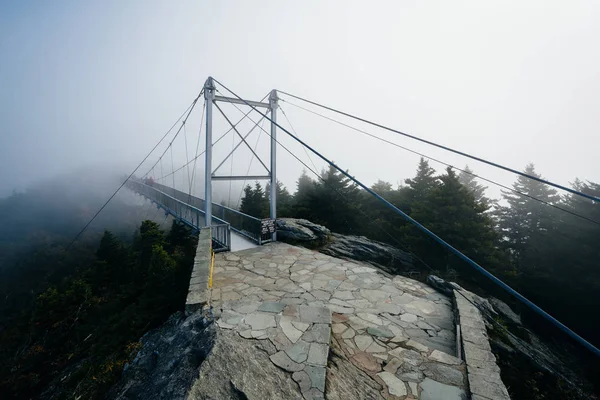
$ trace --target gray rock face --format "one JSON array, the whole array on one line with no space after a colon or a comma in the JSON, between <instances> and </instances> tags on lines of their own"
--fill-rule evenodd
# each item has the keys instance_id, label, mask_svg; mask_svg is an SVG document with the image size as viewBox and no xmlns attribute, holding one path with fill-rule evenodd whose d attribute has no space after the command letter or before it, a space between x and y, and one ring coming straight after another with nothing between
<instances>
[{"instance_id":1,"label":"gray rock face","mask_svg":"<svg viewBox=\"0 0 600 400\"><path fill-rule=\"evenodd\" d=\"M297 244L312 248L318 248L320 252L335 257L367 262L389 272L397 272L399 268L413 269L413 261L411 255L388 244L372 240L362 236L341 235L332 232L325 227L302 219L282 218L277 220L278 240L293 244Z\"/></svg>"},{"instance_id":2,"label":"gray rock face","mask_svg":"<svg viewBox=\"0 0 600 400\"><path fill-rule=\"evenodd\" d=\"M197 377L199 368L208 356L213 348L215 336L215 326L204 319L200 313L195 313L185 320L182 313L176 313L161 327L148 333L141 340L143 346L132 363L124 368L121 381L111 389L107 395L106 399L145 399L156 398L185 399L190 388Z\"/></svg>"},{"instance_id":3,"label":"gray rock face","mask_svg":"<svg viewBox=\"0 0 600 400\"><path fill-rule=\"evenodd\" d=\"M493 297L491 297L488 299L496 311L506 318L511 322L518 325L522 325L521 317L512 310L507 304L500 300Z\"/></svg>"},{"instance_id":4,"label":"gray rock face","mask_svg":"<svg viewBox=\"0 0 600 400\"><path fill-rule=\"evenodd\" d=\"M187 399L191 400L210 399L273 399L277 398L302 399L299 387L292 379L291 374L277 367L269 358L269 354L275 354L277 349L267 340L245 340L235 332L228 330L219 330L212 351L200 368L198 378L192 386Z\"/></svg>"},{"instance_id":5,"label":"gray rock face","mask_svg":"<svg viewBox=\"0 0 600 400\"><path fill-rule=\"evenodd\" d=\"M389 272L397 273L399 267L405 269L413 269L413 261L411 255L390 245L372 240L362 236L341 235L333 233L330 242L323 248L319 250L323 253L334 257L345 258L367 262Z\"/></svg>"},{"instance_id":6,"label":"gray rock face","mask_svg":"<svg viewBox=\"0 0 600 400\"><path fill-rule=\"evenodd\" d=\"M302 244L316 247L326 243L331 233L328 229L320 225L315 224L307 220L301 219L281 218L276 220L277 235L279 240L293 244Z\"/></svg>"}]
</instances>

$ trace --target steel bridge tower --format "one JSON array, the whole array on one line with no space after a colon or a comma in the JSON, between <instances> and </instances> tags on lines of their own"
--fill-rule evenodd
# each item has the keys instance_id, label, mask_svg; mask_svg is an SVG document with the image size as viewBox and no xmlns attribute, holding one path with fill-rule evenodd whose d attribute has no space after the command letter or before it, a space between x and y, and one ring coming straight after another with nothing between
<instances>
[{"instance_id":1,"label":"steel bridge tower","mask_svg":"<svg viewBox=\"0 0 600 400\"><path fill-rule=\"evenodd\" d=\"M270 183L270 217L273 228L275 223L276 218L277 190L277 170L276 166L277 142L277 122L278 96L276 90L271 90L268 103L221 96L216 95L216 87L212 77L208 77L204 85L204 95L206 102L206 145L205 168L205 226L212 226L212 181L251 180L268 180ZM213 110L213 104L219 102L238 104L247 106L253 109L260 108L265 108L270 114L270 168L267 175L247 175L223 176L215 175L216 170L220 165L214 170L212 164L212 152L213 144L212 140ZM260 159L246 142L233 124L231 126L242 140L260 161ZM276 231L273 229L271 235L271 240L276 241ZM232 151L228 157L232 155Z\"/></svg>"}]
</instances>

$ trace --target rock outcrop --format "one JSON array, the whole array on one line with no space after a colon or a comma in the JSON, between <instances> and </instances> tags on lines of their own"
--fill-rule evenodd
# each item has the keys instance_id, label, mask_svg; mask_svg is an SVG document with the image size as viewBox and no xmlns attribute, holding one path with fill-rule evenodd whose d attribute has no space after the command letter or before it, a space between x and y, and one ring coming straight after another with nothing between
<instances>
[{"instance_id":1,"label":"rock outcrop","mask_svg":"<svg viewBox=\"0 0 600 400\"><path fill-rule=\"evenodd\" d=\"M363 236L342 235L333 233L330 241L320 251L325 254L340 258L352 259L358 261L363 261L378 267L388 272L397 274L400 270L408 271L414 268L412 255L385 243L371 240Z\"/></svg>"},{"instance_id":2,"label":"rock outcrop","mask_svg":"<svg viewBox=\"0 0 600 400\"><path fill-rule=\"evenodd\" d=\"M413 258L410 254L388 244L372 240L362 236L344 235L333 233L325 227L302 219L283 218L277 220L277 230L278 240L318 250L322 253L339 258L356 260L369 263L387 272L396 273L403 271L407 272L414 269Z\"/></svg>"},{"instance_id":3,"label":"rock outcrop","mask_svg":"<svg viewBox=\"0 0 600 400\"><path fill-rule=\"evenodd\" d=\"M313 248L322 246L328 242L331 234L330 230L323 226L316 224L304 219L282 218L276 220L277 234L277 239L287 243L300 245Z\"/></svg>"},{"instance_id":4,"label":"rock outcrop","mask_svg":"<svg viewBox=\"0 0 600 400\"><path fill-rule=\"evenodd\" d=\"M186 319L183 313L178 312L170 317L164 325L148 333L141 339L142 347L135 359L130 365L125 365L121 381L111 389L105 398L112 399L186 399L190 388L198 376L198 369L210 354L214 344L216 332L214 324L203 317L201 313L195 313Z\"/></svg>"},{"instance_id":5,"label":"rock outcrop","mask_svg":"<svg viewBox=\"0 0 600 400\"><path fill-rule=\"evenodd\" d=\"M255 399L303 399L298 384L292 380L291 375L276 366L270 361L269 356L277 351L274 345L269 340L248 340L241 337L237 332L221 329L218 333L212 352L200 368L198 378L190 390L188 400L219 399L234 399L238 400Z\"/></svg>"}]
</instances>

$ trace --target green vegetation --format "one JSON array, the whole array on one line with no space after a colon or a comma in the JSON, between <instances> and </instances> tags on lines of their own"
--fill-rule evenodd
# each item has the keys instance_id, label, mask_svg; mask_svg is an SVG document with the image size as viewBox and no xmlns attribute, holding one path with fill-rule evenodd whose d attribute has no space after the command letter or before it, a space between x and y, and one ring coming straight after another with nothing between
<instances>
[{"instance_id":1,"label":"green vegetation","mask_svg":"<svg viewBox=\"0 0 600 400\"><path fill-rule=\"evenodd\" d=\"M106 230L96 247L87 242L75 246L66 254L62 245L38 246L35 254L21 259L20 264L4 276L10 282L28 290L4 290L3 297L14 297L14 301L4 303L0 336L0 398L34 398L50 384L57 398L99 398L120 376L124 365L139 346L138 340L145 332L161 324L170 315L184 306L197 240L187 226L174 222L169 232L162 232L156 223L147 220L142 223L131 244L126 244Z\"/></svg>"}]
</instances>

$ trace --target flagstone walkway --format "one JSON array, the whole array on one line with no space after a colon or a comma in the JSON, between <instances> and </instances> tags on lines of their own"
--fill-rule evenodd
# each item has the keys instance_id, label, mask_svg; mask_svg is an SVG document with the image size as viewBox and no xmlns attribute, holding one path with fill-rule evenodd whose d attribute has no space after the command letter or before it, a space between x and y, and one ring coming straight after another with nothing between
<instances>
[{"instance_id":1,"label":"flagstone walkway","mask_svg":"<svg viewBox=\"0 0 600 400\"><path fill-rule=\"evenodd\" d=\"M216 255L211 300L220 328L233 329L249 340L270 340L278 351L270 355L272 363L291 373L306 399L323 399L326 392L326 371L330 340L336 340L352 363L381 384L383 397L387 399L466 399L465 365L455 355L454 315L450 299L421 283L401 276L389 277L370 266L331 257L310 250L281 243L273 243L261 247Z\"/></svg>"}]
</instances>

